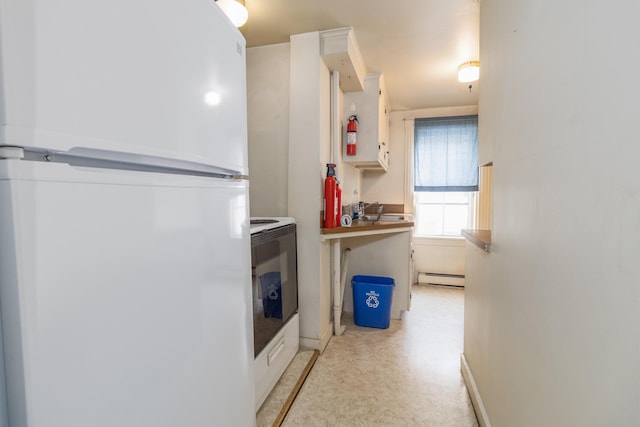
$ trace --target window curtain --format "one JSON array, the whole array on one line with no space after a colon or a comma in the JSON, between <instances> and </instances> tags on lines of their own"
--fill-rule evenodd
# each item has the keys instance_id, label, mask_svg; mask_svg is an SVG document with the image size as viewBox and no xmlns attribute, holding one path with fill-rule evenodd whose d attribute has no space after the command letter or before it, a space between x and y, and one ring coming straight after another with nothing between
<instances>
[{"instance_id":1,"label":"window curtain","mask_svg":"<svg viewBox=\"0 0 640 427\"><path fill-rule=\"evenodd\" d=\"M414 191L422 192L478 191L477 129L478 115L472 116L415 119L414 138Z\"/></svg>"}]
</instances>

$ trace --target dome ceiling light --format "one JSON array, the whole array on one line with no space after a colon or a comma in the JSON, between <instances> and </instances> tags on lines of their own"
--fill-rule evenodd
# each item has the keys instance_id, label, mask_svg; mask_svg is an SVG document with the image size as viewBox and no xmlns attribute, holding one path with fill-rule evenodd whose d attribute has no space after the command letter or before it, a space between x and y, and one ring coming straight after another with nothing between
<instances>
[{"instance_id":1,"label":"dome ceiling light","mask_svg":"<svg viewBox=\"0 0 640 427\"><path fill-rule=\"evenodd\" d=\"M475 81L479 79L479 69L480 65L479 61L470 61L466 62L459 66L458 71L458 81L461 82L467 83Z\"/></svg>"},{"instance_id":2,"label":"dome ceiling light","mask_svg":"<svg viewBox=\"0 0 640 427\"><path fill-rule=\"evenodd\" d=\"M215 0L218 5L229 18L236 27L240 27L246 23L248 18L248 12L246 8L243 4L238 1L234 0Z\"/></svg>"}]
</instances>

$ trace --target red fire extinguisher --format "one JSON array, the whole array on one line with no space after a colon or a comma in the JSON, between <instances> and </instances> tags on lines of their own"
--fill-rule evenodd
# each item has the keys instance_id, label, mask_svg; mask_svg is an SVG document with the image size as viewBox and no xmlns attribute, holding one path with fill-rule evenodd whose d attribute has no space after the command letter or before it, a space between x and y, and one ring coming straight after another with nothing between
<instances>
[{"instance_id":1,"label":"red fire extinguisher","mask_svg":"<svg viewBox=\"0 0 640 427\"><path fill-rule=\"evenodd\" d=\"M342 206L341 201L342 203L342 191L339 184L340 184L339 180L336 179L336 197L337 203L336 208L337 206L336 223L336 227L340 227L341 226Z\"/></svg>"},{"instance_id":2,"label":"red fire extinguisher","mask_svg":"<svg viewBox=\"0 0 640 427\"><path fill-rule=\"evenodd\" d=\"M348 120L347 129L347 155L356 155L357 126L358 119L356 115L351 115Z\"/></svg>"},{"instance_id":3,"label":"red fire extinguisher","mask_svg":"<svg viewBox=\"0 0 640 427\"><path fill-rule=\"evenodd\" d=\"M337 182L335 176L335 164L328 163L327 166L327 175L324 182L324 228L332 228L336 227L337 209Z\"/></svg>"}]
</instances>

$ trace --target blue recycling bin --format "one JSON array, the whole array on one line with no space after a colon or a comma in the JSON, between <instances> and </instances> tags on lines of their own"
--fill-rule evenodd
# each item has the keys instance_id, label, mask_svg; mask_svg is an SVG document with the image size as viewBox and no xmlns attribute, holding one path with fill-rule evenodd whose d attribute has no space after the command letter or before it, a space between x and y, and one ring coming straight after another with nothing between
<instances>
[{"instance_id":1,"label":"blue recycling bin","mask_svg":"<svg viewBox=\"0 0 640 427\"><path fill-rule=\"evenodd\" d=\"M281 277L280 272L277 271L273 272L269 272L264 274L259 277L261 287L263 304L264 316L268 318L275 318L282 319L282 306L281 283Z\"/></svg>"},{"instance_id":2,"label":"blue recycling bin","mask_svg":"<svg viewBox=\"0 0 640 427\"><path fill-rule=\"evenodd\" d=\"M395 284L393 278L373 276L356 275L352 277L353 298L354 306L354 321L356 325L360 326L384 329L389 328L393 291Z\"/></svg>"}]
</instances>

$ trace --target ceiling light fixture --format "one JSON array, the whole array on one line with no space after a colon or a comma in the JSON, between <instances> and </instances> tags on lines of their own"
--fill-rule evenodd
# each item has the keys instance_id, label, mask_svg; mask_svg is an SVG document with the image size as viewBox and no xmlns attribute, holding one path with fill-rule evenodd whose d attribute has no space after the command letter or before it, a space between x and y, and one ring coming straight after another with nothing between
<instances>
[{"instance_id":1,"label":"ceiling light fixture","mask_svg":"<svg viewBox=\"0 0 640 427\"><path fill-rule=\"evenodd\" d=\"M475 81L479 79L479 68L480 64L479 61L469 61L459 66L458 71L458 82L471 82Z\"/></svg>"},{"instance_id":2,"label":"ceiling light fixture","mask_svg":"<svg viewBox=\"0 0 640 427\"><path fill-rule=\"evenodd\" d=\"M236 27L240 27L246 23L248 18L248 12L246 8L243 4L238 1L234 0L215 0L218 5L229 18Z\"/></svg>"}]
</instances>

